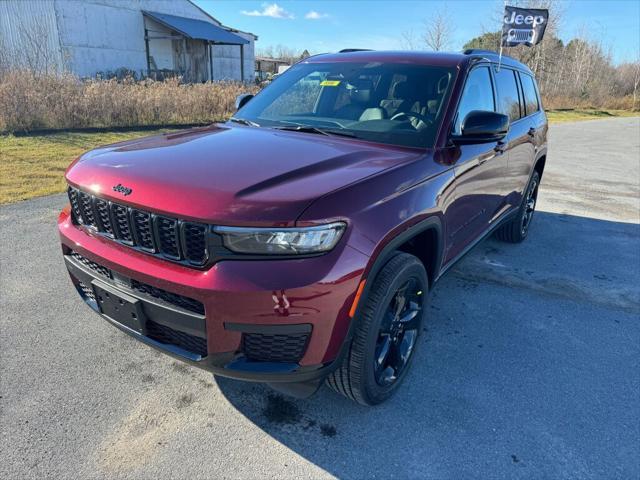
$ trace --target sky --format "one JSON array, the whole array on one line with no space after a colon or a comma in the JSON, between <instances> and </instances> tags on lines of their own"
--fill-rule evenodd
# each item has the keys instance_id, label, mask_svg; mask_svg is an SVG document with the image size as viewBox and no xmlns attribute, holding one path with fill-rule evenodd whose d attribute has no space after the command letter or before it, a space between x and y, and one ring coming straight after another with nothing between
<instances>
[{"instance_id":1,"label":"sky","mask_svg":"<svg viewBox=\"0 0 640 480\"><path fill-rule=\"evenodd\" d=\"M500 30L499 17L495 14L501 10L502 0L409 1L397 0L283 0L275 1L211 0L194 0L196 4L227 26L257 34L259 39L256 45L258 49L281 44L298 51L307 49L312 53L332 52L345 48L403 49L402 33L411 30L417 34L424 30L424 23L433 13L443 9L447 11L455 27L450 50L460 50L466 41L489 30ZM590 35L602 41L605 46L610 48L615 63L637 60L640 56L640 0L566 0L561 2L562 18L560 37L565 41L571 40L581 28L586 27Z\"/></svg>"}]
</instances>

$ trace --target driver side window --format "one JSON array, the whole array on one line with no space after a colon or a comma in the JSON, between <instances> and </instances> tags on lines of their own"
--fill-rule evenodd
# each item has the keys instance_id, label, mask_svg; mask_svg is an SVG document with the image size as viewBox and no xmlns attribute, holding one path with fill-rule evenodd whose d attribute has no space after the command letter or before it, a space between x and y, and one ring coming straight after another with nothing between
<instances>
[{"instance_id":1,"label":"driver side window","mask_svg":"<svg viewBox=\"0 0 640 480\"><path fill-rule=\"evenodd\" d=\"M469 73L460 102L454 127L454 134L460 135L463 122L468 113L475 110L486 111L495 111L494 96L489 67L479 67L474 69Z\"/></svg>"}]
</instances>

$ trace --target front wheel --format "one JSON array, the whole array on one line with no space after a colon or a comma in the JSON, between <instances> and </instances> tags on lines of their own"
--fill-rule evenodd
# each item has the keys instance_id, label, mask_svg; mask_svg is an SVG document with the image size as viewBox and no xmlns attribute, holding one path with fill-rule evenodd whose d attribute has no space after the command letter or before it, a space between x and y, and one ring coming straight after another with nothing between
<instances>
[{"instance_id":1,"label":"front wheel","mask_svg":"<svg viewBox=\"0 0 640 480\"><path fill-rule=\"evenodd\" d=\"M335 391L363 405L374 405L383 402L397 390L407 373L413 358L421 328L428 290L428 277L422 262L414 256L406 253L399 253L392 257L373 280L373 284L364 302L359 308L355 333L346 356L341 366L327 377L327 384Z\"/></svg>"}]
</instances>

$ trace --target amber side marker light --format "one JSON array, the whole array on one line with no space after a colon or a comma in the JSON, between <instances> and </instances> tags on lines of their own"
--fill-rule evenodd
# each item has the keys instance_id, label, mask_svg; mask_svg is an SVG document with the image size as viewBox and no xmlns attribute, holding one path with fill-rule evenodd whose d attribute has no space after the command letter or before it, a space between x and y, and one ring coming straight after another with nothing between
<instances>
[{"instance_id":1,"label":"amber side marker light","mask_svg":"<svg viewBox=\"0 0 640 480\"><path fill-rule=\"evenodd\" d=\"M349 312L349 317L352 318L355 316L356 311L358 303L363 292L366 281L367 280L362 280L359 285L351 308Z\"/></svg>"}]
</instances>

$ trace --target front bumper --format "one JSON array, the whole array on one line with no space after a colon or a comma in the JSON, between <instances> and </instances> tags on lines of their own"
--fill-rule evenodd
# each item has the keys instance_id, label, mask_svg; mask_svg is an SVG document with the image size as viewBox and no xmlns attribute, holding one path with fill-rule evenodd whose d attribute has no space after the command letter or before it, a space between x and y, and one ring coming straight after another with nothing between
<instances>
[{"instance_id":1,"label":"front bumper","mask_svg":"<svg viewBox=\"0 0 640 480\"><path fill-rule=\"evenodd\" d=\"M347 339L351 320L348 314L368 258L346 244L323 256L303 259L283 260L220 261L207 270L198 270L162 260L118 244L73 224L67 211L63 211L57 220L67 267L74 283L87 303L99 313L98 303L82 290L99 281L138 301L156 328L174 330L191 336L179 345L169 343L165 337L134 330L102 314L111 323L141 341L188 363L227 377L264 382L304 382L320 378L331 371ZM263 361L247 355L248 339L261 337L266 339L304 338L303 354L293 361L285 355L278 361ZM156 291L184 297L202 305L202 312L179 303L171 305L156 295ZM92 268L79 261L78 256L100 266L103 270ZM131 289L131 281L147 287Z\"/></svg>"}]
</instances>

